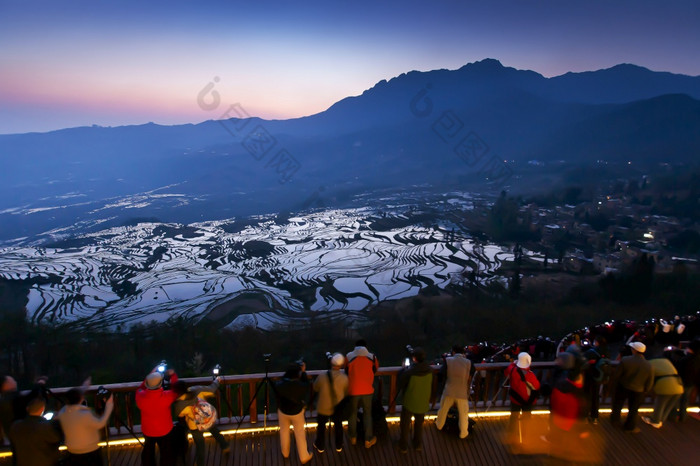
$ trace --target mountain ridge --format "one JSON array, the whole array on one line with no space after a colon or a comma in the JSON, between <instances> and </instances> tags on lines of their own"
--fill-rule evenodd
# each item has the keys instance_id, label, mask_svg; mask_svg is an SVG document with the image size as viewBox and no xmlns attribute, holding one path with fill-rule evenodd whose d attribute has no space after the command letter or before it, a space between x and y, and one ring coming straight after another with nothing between
<instances>
[{"instance_id":1,"label":"mountain ridge","mask_svg":"<svg viewBox=\"0 0 700 466\"><path fill-rule=\"evenodd\" d=\"M548 78L532 71L504 67L499 61L490 59L462 66L459 70L412 71L378 83L358 96L344 98L319 114L290 120L230 119L170 126L151 124L113 127L77 127L45 133L0 135L0 220L23 236L41 227L41 218L52 219L56 212L72 212L77 203L65 204L62 199L81 197L83 215L92 218L104 208L89 203L113 205L112 197L142 196L155 190L190 197L186 219L199 218L198 214L219 217L298 209L325 187L326 202L354 193L421 184L473 183L474 189L493 188L493 177L484 176L485 166L507 159L516 166L534 160L590 164L602 158L617 163L696 163L700 147L700 78L654 72L635 65L620 65L602 71ZM131 215L178 219L177 214L131 206ZM469 139L482 145L481 153L470 152L462 144ZM215 202L217 208L206 209L205 203Z\"/></svg>"}]
</instances>

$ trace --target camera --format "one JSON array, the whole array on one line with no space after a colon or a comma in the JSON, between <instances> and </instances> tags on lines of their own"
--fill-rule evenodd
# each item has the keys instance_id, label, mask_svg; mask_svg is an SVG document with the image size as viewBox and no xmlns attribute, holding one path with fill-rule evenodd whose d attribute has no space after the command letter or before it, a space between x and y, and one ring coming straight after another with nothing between
<instances>
[{"instance_id":1,"label":"camera","mask_svg":"<svg viewBox=\"0 0 700 466\"><path fill-rule=\"evenodd\" d=\"M270 362L271 358L272 355L270 353L267 353L263 354L264 363L265 362Z\"/></svg>"},{"instance_id":2,"label":"camera","mask_svg":"<svg viewBox=\"0 0 700 466\"><path fill-rule=\"evenodd\" d=\"M103 386L99 386L96 395L99 399L103 401L103 402L107 400L111 394L111 392Z\"/></svg>"},{"instance_id":3,"label":"camera","mask_svg":"<svg viewBox=\"0 0 700 466\"><path fill-rule=\"evenodd\" d=\"M165 360L163 360L158 364L157 369L157 371L162 374L166 371L167 367L167 364Z\"/></svg>"},{"instance_id":4,"label":"camera","mask_svg":"<svg viewBox=\"0 0 700 466\"><path fill-rule=\"evenodd\" d=\"M326 352L325 355L328 360L331 360L333 356L334 355L330 352Z\"/></svg>"}]
</instances>

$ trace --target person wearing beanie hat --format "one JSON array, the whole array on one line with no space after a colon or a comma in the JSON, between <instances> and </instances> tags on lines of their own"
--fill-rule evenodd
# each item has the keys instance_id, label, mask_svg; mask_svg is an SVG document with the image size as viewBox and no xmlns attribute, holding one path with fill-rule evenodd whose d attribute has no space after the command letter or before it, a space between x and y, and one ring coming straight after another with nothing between
<instances>
[{"instance_id":1,"label":"person wearing beanie hat","mask_svg":"<svg viewBox=\"0 0 700 466\"><path fill-rule=\"evenodd\" d=\"M645 359L643 354L646 350L646 346L640 342L633 342L628 344L632 354L622 358L617 370L618 381L612 402L611 422L615 425L620 424L621 410L626 400L628 404L628 414L624 426L626 432L636 433L640 430L636 425L638 414L638 410L643 400L645 393L651 390L654 382L654 371L652 365Z\"/></svg>"},{"instance_id":2,"label":"person wearing beanie hat","mask_svg":"<svg viewBox=\"0 0 700 466\"><path fill-rule=\"evenodd\" d=\"M173 390L164 390L163 385L164 375L158 372L156 367L146 377L137 390L135 396L136 403L141 412L141 428L145 439L141 457L143 466L156 466L155 448L157 444L160 454L160 466L169 466L175 464L175 447L171 432L173 428L173 422L171 412L171 406L178 396ZM171 384L175 384L179 380L173 369L167 369L166 374L170 379Z\"/></svg>"},{"instance_id":3,"label":"person wearing beanie hat","mask_svg":"<svg viewBox=\"0 0 700 466\"><path fill-rule=\"evenodd\" d=\"M511 412L508 425L508 430L511 443L522 443L522 432L527 430L527 425L531 417L531 412L535 402L539 394L540 383L535 374L530 370L531 358L529 354L525 352L521 352L518 356L517 361L513 362L505 371L505 376L509 378L510 382L510 388L509 392L511 405ZM525 425L520 425L521 430L518 430L519 426L519 421Z\"/></svg>"},{"instance_id":4,"label":"person wearing beanie hat","mask_svg":"<svg viewBox=\"0 0 700 466\"><path fill-rule=\"evenodd\" d=\"M349 383L348 377L342 370L345 363L345 357L339 353L335 353L329 360L331 367L328 371L317 376L313 384L313 391L318 393L317 406L317 429L314 447L318 453L325 452L326 430L326 425L330 419L333 423L333 429L336 451L340 453L343 449L342 407L341 402L346 399Z\"/></svg>"}]
</instances>

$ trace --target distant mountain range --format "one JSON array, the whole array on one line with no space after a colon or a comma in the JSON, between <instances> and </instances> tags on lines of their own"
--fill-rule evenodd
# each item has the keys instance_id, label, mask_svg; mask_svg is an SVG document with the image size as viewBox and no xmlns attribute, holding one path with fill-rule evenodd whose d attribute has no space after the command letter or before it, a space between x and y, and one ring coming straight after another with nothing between
<instances>
[{"instance_id":1,"label":"distant mountain range","mask_svg":"<svg viewBox=\"0 0 700 466\"><path fill-rule=\"evenodd\" d=\"M611 161L694 163L700 152L700 78L673 74L625 64L607 69L546 78L535 72L504 67L497 60L486 59L455 70L413 71L379 83L359 96L345 98L319 114L297 119L271 121L233 118L176 126L80 127L45 133L0 135L0 220L8 230L0 233L1 238L34 234L47 224L56 229L69 219L98 218L105 209L119 218L147 216L184 221L307 208L321 196L327 205L367 189L400 187L415 184L441 184L492 181L517 170L518 165L530 160L590 163L600 159ZM165 198L186 195L190 202L156 209L132 203L127 211L113 214L119 198L143 194ZM224 104L214 114L227 112Z\"/></svg>"}]
</instances>

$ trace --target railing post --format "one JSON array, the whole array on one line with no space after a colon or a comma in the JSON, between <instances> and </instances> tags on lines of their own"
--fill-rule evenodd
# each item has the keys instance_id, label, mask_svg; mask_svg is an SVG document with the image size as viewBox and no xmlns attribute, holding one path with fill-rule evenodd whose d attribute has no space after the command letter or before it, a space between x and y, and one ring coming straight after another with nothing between
<instances>
[{"instance_id":1,"label":"railing post","mask_svg":"<svg viewBox=\"0 0 700 466\"><path fill-rule=\"evenodd\" d=\"M249 382L249 394L250 400L249 423L253 424L257 423L257 407L256 386L256 382Z\"/></svg>"},{"instance_id":2,"label":"railing post","mask_svg":"<svg viewBox=\"0 0 700 466\"><path fill-rule=\"evenodd\" d=\"M388 411L390 413L395 413L396 398L397 392L396 394L397 382L397 373L392 373L390 376L390 397L389 399L390 403Z\"/></svg>"}]
</instances>

